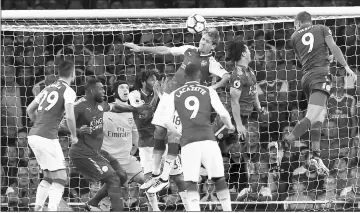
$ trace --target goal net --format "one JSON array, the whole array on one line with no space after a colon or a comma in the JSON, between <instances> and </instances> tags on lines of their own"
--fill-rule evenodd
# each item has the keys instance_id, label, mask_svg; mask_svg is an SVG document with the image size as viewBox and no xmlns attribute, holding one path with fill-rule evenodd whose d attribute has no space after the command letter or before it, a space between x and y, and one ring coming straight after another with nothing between
<instances>
[{"instance_id":1,"label":"goal net","mask_svg":"<svg viewBox=\"0 0 360 213\"><path fill-rule=\"evenodd\" d=\"M83 86L87 76L100 76L107 87L107 97L111 100L111 84L120 79L133 83L136 75L143 70L157 68L162 75L171 76L180 67L183 57L163 56L131 52L123 46L123 42L133 42L140 45L177 47L184 44L198 46L201 35L188 33L184 26L188 15L199 14L206 18L208 27L217 27L221 36L221 41L214 51L214 57L230 72L234 65L226 60L226 44L236 36L242 36L248 45L253 57L252 67L256 73L258 84L257 90L262 106L268 109L270 115L258 117L256 113L250 119L247 136L243 144L230 138L220 139L223 156L226 179L229 185L234 210L240 211L320 210L356 210L360 199L359 134L357 116L353 109L359 98L355 90L356 85L347 77L339 64L331 62L331 71L334 76L344 77L344 85L334 86L334 93L356 103L342 106L339 98L329 108L328 118L323 126L321 156L331 172L329 177L323 177L304 167L304 154L309 148L308 133L288 151L279 142L305 114L306 102L301 89L302 74L289 41L294 28L293 19L298 12L305 10L314 15L314 23L328 25L337 43L343 51L350 66L359 70L360 8L356 7L339 8L240 8L210 9L98 10L35 11L2 11L1 52L1 116L1 146L2 150L1 193L2 211L27 210L32 208L35 200L36 189L41 173L26 143L26 135L32 124L25 113L26 107L42 89L56 79L56 66L63 60L73 60L76 65L76 80L73 86L79 97L84 94ZM97 183L90 183L72 168L68 157L69 139L61 134L59 138L65 156L69 177L61 205L66 210L82 211L84 204L101 186ZM201 176L198 187L201 197L201 205L204 210L220 210L221 206L214 191L214 184ZM180 211L184 209L175 183L171 182L169 189L159 193L160 209L168 211ZM137 184L130 184L124 199L128 210L146 210L146 200L142 194L137 195ZM229 87L217 90L221 99L231 113ZM101 203L104 210L109 210L109 203L106 199ZM240 146L246 150L240 153Z\"/></svg>"}]
</instances>

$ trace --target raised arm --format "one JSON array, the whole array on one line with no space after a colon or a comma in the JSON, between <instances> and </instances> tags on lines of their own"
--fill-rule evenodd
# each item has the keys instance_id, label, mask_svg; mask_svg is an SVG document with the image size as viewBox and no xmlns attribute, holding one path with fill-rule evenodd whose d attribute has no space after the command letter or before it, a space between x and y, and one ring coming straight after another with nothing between
<instances>
[{"instance_id":1,"label":"raised arm","mask_svg":"<svg viewBox=\"0 0 360 213\"><path fill-rule=\"evenodd\" d=\"M221 78L221 80L213 85L212 84L212 88L216 90L217 88L225 86L229 81L230 77L230 74L224 69L220 63L216 61L214 57L210 57L209 62L209 72L212 74Z\"/></svg>"},{"instance_id":2,"label":"raised arm","mask_svg":"<svg viewBox=\"0 0 360 213\"><path fill-rule=\"evenodd\" d=\"M235 88L231 87L230 89L231 101L231 106L233 117L235 121L236 125L236 128L239 134L242 134L246 132L246 130L242 122L241 117L241 111L240 107L239 100L241 96L241 91L242 93L240 86L239 88Z\"/></svg>"},{"instance_id":3,"label":"raised arm","mask_svg":"<svg viewBox=\"0 0 360 213\"><path fill-rule=\"evenodd\" d=\"M185 45L180 47L174 47L158 46L152 47L140 46L133 43L124 43L124 47L125 46L131 49L131 51L136 52L142 52L156 54L162 55L166 55L171 54L175 56L184 54L184 53L190 46Z\"/></svg>"}]
</instances>

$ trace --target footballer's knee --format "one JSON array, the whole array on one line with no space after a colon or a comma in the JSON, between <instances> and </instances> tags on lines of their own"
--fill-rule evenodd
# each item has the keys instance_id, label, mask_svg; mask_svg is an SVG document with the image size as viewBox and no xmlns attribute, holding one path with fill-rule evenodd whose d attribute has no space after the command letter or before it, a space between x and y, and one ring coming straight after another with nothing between
<instances>
[{"instance_id":1,"label":"footballer's knee","mask_svg":"<svg viewBox=\"0 0 360 213\"><path fill-rule=\"evenodd\" d=\"M309 104L308 107L306 115L306 118L308 118L312 124L316 123L316 122L321 120L319 119L325 119L326 111L324 116L324 110L326 110L324 106L316 105Z\"/></svg>"},{"instance_id":2,"label":"footballer's knee","mask_svg":"<svg viewBox=\"0 0 360 213\"><path fill-rule=\"evenodd\" d=\"M121 185L120 182L120 178L114 171L112 174L103 179L103 182L107 184L109 188L113 188L122 186Z\"/></svg>"},{"instance_id":3,"label":"footballer's knee","mask_svg":"<svg viewBox=\"0 0 360 213\"><path fill-rule=\"evenodd\" d=\"M165 139L167 134L167 129L161 126L155 126L154 137L156 139Z\"/></svg>"}]
</instances>

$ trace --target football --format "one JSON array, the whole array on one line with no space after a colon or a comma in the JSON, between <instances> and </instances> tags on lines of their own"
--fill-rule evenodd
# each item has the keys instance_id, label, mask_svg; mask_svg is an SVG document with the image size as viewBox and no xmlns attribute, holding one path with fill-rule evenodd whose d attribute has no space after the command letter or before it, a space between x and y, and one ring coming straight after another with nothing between
<instances>
[{"instance_id":1,"label":"football","mask_svg":"<svg viewBox=\"0 0 360 213\"><path fill-rule=\"evenodd\" d=\"M206 21L204 17L200 15L196 14L194 15L189 16L186 22L186 26L188 31L193 34L202 32L206 27Z\"/></svg>"}]
</instances>

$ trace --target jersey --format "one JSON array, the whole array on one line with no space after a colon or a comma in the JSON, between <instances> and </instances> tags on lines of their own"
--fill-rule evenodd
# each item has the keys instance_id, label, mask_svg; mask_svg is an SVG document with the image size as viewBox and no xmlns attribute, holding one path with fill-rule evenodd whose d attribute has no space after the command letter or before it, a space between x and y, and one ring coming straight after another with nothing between
<instances>
[{"instance_id":1,"label":"jersey","mask_svg":"<svg viewBox=\"0 0 360 213\"><path fill-rule=\"evenodd\" d=\"M221 116L230 116L226 109L222 104L219 97L213 88L203 86L198 82L187 82L184 86L179 88L171 93L169 99L169 103L166 110L169 122L173 124L174 114L176 110L179 115L182 127L182 136L180 140L180 144L182 147L190 143L199 141L210 140L215 141L215 138L210 116L213 108Z\"/></svg>"},{"instance_id":2,"label":"jersey","mask_svg":"<svg viewBox=\"0 0 360 213\"><path fill-rule=\"evenodd\" d=\"M252 113L255 101L254 96L257 92L256 87L256 77L252 69L250 68L246 69L245 67L241 66L236 66L235 70L232 73L230 81L230 86L236 89L241 90L241 95L239 100L240 108L241 115L249 115Z\"/></svg>"},{"instance_id":3,"label":"jersey","mask_svg":"<svg viewBox=\"0 0 360 213\"><path fill-rule=\"evenodd\" d=\"M137 113L134 113L135 122L137 126L139 134L139 141L138 146L141 147L153 147L154 145L154 141L152 140L155 129L155 125L151 123L153 116L152 114L147 116L147 117L142 116ZM135 90L129 93L129 100L130 104L134 107L138 107L144 104L150 104L154 97L154 92L149 95L145 94L141 89L139 90Z\"/></svg>"},{"instance_id":4,"label":"jersey","mask_svg":"<svg viewBox=\"0 0 360 213\"><path fill-rule=\"evenodd\" d=\"M111 155L117 159L121 164L126 164L130 162L131 158L130 152L132 148L133 140L133 132L138 130L137 129L133 116L132 112L121 113L105 112L103 116L103 128L104 136L103 140L102 149L106 151Z\"/></svg>"},{"instance_id":5,"label":"jersey","mask_svg":"<svg viewBox=\"0 0 360 213\"><path fill-rule=\"evenodd\" d=\"M332 35L331 30L327 26L321 25L306 25L301 28L293 33L291 37L291 42L297 56L302 66L303 73L316 67L328 67L330 62L328 61L329 56L329 52L328 47L326 43L325 38Z\"/></svg>"},{"instance_id":6,"label":"jersey","mask_svg":"<svg viewBox=\"0 0 360 213\"><path fill-rule=\"evenodd\" d=\"M75 102L76 96L75 92L64 80L58 80L50 85L46 87L36 96L35 100L39 105L37 110L38 112L35 122L29 133L29 136L35 135L50 139L54 139L58 138L58 131L59 125L64 115L65 108L65 104L70 104Z\"/></svg>"},{"instance_id":7,"label":"jersey","mask_svg":"<svg viewBox=\"0 0 360 213\"><path fill-rule=\"evenodd\" d=\"M211 85L212 80L210 75L214 75L222 78L224 74L228 73L221 65L220 63L216 61L214 57L210 54L204 55L201 54L195 46L185 45L180 47L171 47L170 52L174 55L184 55L184 59L182 64L175 74L174 78L175 78L177 82L181 85L185 85L185 69L188 64L193 64L197 65L200 69L201 73L201 77L200 84L205 85Z\"/></svg>"},{"instance_id":8,"label":"jersey","mask_svg":"<svg viewBox=\"0 0 360 213\"><path fill-rule=\"evenodd\" d=\"M97 156L101 149L103 141L103 116L104 112L109 110L110 108L109 104L105 103L98 103L94 106L84 97L76 102L74 109L76 120L76 128L79 128L84 125L91 127L92 130L91 134L78 135L78 142L70 147L69 157L73 158L86 158L94 156Z\"/></svg>"},{"instance_id":9,"label":"jersey","mask_svg":"<svg viewBox=\"0 0 360 213\"><path fill-rule=\"evenodd\" d=\"M328 101L328 118L336 122L341 137L350 137L348 132L348 128L356 124L351 124L351 107L354 107L355 103L355 99L351 96L347 94L345 94L340 98L333 95L331 95Z\"/></svg>"}]
</instances>

